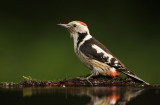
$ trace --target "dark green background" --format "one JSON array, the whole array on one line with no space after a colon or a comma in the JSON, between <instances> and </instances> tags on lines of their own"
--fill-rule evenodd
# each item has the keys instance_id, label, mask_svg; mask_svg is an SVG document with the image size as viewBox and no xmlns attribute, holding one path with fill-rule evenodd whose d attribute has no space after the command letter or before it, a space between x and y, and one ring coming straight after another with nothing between
<instances>
[{"instance_id":1,"label":"dark green background","mask_svg":"<svg viewBox=\"0 0 160 105\"><path fill-rule=\"evenodd\" d=\"M58 80L62 79L66 77L68 78L83 75L90 73L90 71L83 66L77 58L74 53L73 48L73 42L68 32L55 24L62 23L67 23L74 20L79 20L84 22L88 25L91 34L110 49L110 51L126 65L126 67L135 73L140 77L145 80L151 83L160 83L159 75L160 71L159 69L160 49L160 9L159 4L153 1L149 0L139 0L135 1L125 0L127 1L119 0L92 0L88 1L76 0L46 0L42 1L38 0L6 0L0 3L0 81L10 81L17 82L21 80L23 75L27 76L31 76L39 80Z\"/></svg>"}]
</instances>

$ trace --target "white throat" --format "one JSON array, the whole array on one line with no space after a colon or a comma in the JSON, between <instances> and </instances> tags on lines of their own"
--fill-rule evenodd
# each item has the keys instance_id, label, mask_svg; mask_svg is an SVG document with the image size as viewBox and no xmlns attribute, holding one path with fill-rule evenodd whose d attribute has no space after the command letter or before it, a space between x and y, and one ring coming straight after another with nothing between
<instances>
[{"instance_id":1,"label":"white throat","mask_svg":"<svg viewBox=\"0 0 160 105\"><path fill-rule=\"evenodd\" d=\"M73 37L74 47L74 51L76 52L77 45L78 41L78 33L72 33L71 37L72 36Z\"/></svg>"}]
</instances>

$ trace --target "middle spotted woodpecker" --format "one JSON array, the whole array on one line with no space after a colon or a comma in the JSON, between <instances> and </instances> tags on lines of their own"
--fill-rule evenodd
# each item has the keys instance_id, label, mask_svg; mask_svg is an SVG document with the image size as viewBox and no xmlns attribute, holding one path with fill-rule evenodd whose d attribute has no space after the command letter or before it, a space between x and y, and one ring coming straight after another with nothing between
<instances>
[{"instance_id":1,"label":"middle spotted woodpecker","mask_svg":"<svg viewBox=\"0 0 160 105\"><path fill-rule=\"evenodd\" d=\"M76 54L83 64L91 70L91 75L86 78L89 82L89 79L90 77L100 75L113 77L113 78L120 75L119 71L120 72L142 83L148 84L150 84L146 82L138 77L133 73L126 68L123 63L114 56L112 54L108 49L91 35L90 34L89 30L86 24L80 21L73 21L66 24L57 24L67 29L73 39L74 43L74 50Z\"/></svg>"}]
</instances>

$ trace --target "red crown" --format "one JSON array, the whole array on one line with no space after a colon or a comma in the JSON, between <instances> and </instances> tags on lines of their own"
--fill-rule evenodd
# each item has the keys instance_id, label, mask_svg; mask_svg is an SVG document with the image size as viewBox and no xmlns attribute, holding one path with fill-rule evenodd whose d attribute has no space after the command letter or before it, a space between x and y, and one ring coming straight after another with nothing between
<instances>
[{"instance_id":1,"label":"red crown","mask_svg":"<svg viewBox=\"0 0 160 105\"><path fill-rule=\"evenodd\" d=\"M85 26L87 26L84 22L78 21L74 21L81 24Z\"/></svg>"}]
</instances>

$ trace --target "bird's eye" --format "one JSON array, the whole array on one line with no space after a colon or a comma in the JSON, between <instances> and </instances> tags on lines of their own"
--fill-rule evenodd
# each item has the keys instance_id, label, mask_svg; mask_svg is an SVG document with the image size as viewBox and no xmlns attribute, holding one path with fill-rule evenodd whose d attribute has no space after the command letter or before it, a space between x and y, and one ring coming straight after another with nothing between
<instances>
[{"instance_id":1,"label":"bird's eye","mask_svg":"<svg viewBox=\"0 0 160 105\"><path fill-rule=\"evenodd\" d=\"M75 27L78 25L74 24L72 25Z\"/></svg>"}]
</instances>

